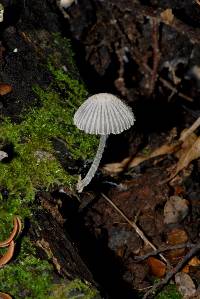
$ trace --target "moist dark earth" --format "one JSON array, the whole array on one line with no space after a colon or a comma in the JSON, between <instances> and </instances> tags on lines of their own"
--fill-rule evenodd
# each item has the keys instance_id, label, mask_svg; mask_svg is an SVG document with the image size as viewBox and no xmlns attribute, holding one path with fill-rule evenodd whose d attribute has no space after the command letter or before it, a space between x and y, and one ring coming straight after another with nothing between
<instances>
[{"instance_id":1,"label":"moist dark earth","mask_svg":"<svg viewBox=\"0 0 200 299\"><path fill-rule=\"evenodd\" d=\"M38 84L46 89L51 79L51 75L44 66L44 57L55 50L40 37L35 44L27 40L23 32L44 29L48 32L58 32L71 40L77 66L72 72L84 82L90 94L101 92L113 93L121 98L132 107L137 120L133 128L118 136L110 136L100 167L92 182L80 196L80 204L76 201L75 191L71 194L67 191L61 195L56 189L46 193L39 193L37 199L43 207L48 207L49 218L68 219L63 223L64 230L75 245L81 257L92 274L79 271L79 275L93 282L100 290L103 298L122 298L127 299L144 294L153 283L156 276L148 259L138 262L134 258L152 251L131 226L101 194L105 194L123 213L130 221L135 222L149 240L156 248L185 243L197 244L199 240L200 210L200 188L199 184L200 154L178 173L173 181L167 181L179 160L174 151L168 152L163 156L150 157L150 152L167 143L178 141L181 132L192 125L200 115L200 6L199 1L134 1L124 0L114 1L86 0L74 2L63 14L55 0L37 1L2 1L5 8L5 21L0 26L0 58L1 64L0 82L11 84L13 91L0 97L1 117L8 116L15 122L20 122L27 108L39 106L32 91L32 86ZM172 223L167 222L164 213L165 204L173 195L187 201L188 210L185 216ZM185 256L189 249L184 248L180 250L170 250L164 255L173 267ZM70 166L75 174L78 168L83 177L92 161L79 161L79 165L70 161ZM200 282L200 266L190 266L189 274L198 286ZM129 166L134 157L141 153L147 156L147 160L133 167ZM120 162L126 158L130 158L120 172L116 171L111 163ZM39 43L40 52L36 57L34 52ZM111 165L108 172L104 168L105 164ZM57 215L58 200L62 202ZM66 161L61 160L65 167ZM178 232L178 238L173 236ZM19 52L12 51L20 48ZM196 136L199 132L197 127Z\"/></svg>"}]
</instances>

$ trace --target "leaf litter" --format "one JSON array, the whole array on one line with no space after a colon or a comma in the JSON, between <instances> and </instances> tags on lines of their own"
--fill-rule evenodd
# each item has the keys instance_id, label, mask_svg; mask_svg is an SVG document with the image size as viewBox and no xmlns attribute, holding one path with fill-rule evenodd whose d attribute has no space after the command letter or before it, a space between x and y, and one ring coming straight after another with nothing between
<instances>
[{"instance_id":1,"label":"leaf litter","mask_svg":"<svg viewBox=\"0 0 200 299\"><path fill-rule=\"evenodd\" d=\"M178 140L167 141L167 142L149 153L145 155L140 153L132 159L128 157L117 163L113 163L107 164L103 166L103 170L107 173L111 175L117 175L124 171L127 167L129 169L137 166L143 162L148 160L154 158L174 153L178 158L178 160L167 181L169 181L175 177L179 172L185 168L194 160L200 158L200 136L198 137L194 132L200 125L200 116L192 125L191 127L182 131Z\"/></svg>"},{"instance_id":2,"label":"leaf litter","mask_svg":"<svg viewBox=\"0 0 200 299\"><path fill-rule=\"evenodd\" d=\"M120 162L103 165L103 172L115 177L122 173L128 174L128 179L122 179L120 184L113 184L106 195L110 201L105 200L105 196L101 195L100 199L92 204L85 215L85 223L89 230L94 233L97 239L106 231L108 238L108 246L123 263L123 279L137 290L151 289L144 294L144 298L151 298L152 294L165 286L177 274L178 279L174 280L183 295L182 289L187 289L187 279L180 279L182 273L187 274L188 280L196 281L200 277L198 253L200 249L198 241L199 234L195 227L195 217L193 205L198 203L191 200L190 189L184 185L183 179L187 172L191 175L191 162L200 157L200 138L194 131L200 126L200 117L190 127L182 131L179 138L177 138L176 129L172 130L165 143L151 151L146 150L134 157L127 157ZM152 163L152 167L147 167L144 172L136 171L132 177L128 172L148 160ZM162 279L160 283L153 285L150 276ZM200 191L198 191L192 197L200 198ZM198 269L190 274L192 268ZM169 155L174 159L168 160ZM139 268L141 276L137 274ZM173 179L173 183L169 182Z\"/></svg>"}]
</instances>

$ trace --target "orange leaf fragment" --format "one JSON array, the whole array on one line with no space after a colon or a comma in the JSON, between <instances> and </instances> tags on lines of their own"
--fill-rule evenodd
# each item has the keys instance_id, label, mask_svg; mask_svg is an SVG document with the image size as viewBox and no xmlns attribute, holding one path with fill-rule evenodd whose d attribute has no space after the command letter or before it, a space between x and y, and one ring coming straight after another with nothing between
<instances>
[{"instance_id":1,"label":"orange leaf fragment","mask_svg":"<svg viewBox=\"0 0 200 299\"><path fill-rule=\"evenodd\" d=\"M174 18L174 13L173 15L172 10L173 9L169 8L165 10L160 14L161 18L162 21L167 24L171 24L173 22Z\"/></svg>"},{"instance_id":2,"label":"orange leaf fragment","mask_svg":"<svg viewBox=\"0 0 200 299\"><path fill-rule=\"evenodd\" d=\"M195 267L195 266L199 266L200 265L200 261L196 256L192 258L188 263L182 270L182 272L187 273L191 272L190 271L190 266Z\"/></svg>"},{"instance_id":3,"label":"orange leaf fragment","mask_svg":"<svg viewBox=\"0 0 200 299\"><path fill-rule=\"evenodd\" d=\"M1 241L0 244L0 248L9 246L9 245L13 239L14 239L16 235L20 233L22 229L22 226L20 218L16 216L13 221L14 227L9 237L9 238L4 241Z\"/></svg>"},{"instance_id":4,"label":"orange leaf fragment","mask_svg":"<svg viewBox=\"0 0 200 299\"><path fill-rule=\"evenodd\" d=\"M10 243L8 249L4 255L0 258L0 267L2 267L10 261L13 256L14 252L14 248L15 246L14 241L10 241L12 242Z\"/></svg>"},{"instance_id":5,"label":"orange leaf fragment","mask_svg":"<svg viewBox=\"0 0 200 299\"><path fill-rule=\"evenodd\" d=\"M190 270L188 263L181 271L185 273L189 273L189 269Z\"/></svg>"},{"instance_id":6,"label":"orange leaf fragment","mask_svg":"<svg viewBox=\"0 0 200 299\"><path fill-rule=\"evenodd\" d=\"M199 266L200 265L200 261L196 256L192 258L188 263L188 265L192 266L196 267L194 266Z\"/></svg>"},{"instance_id":7,"label":"orange leaf fragment","mask_svg":"<svg viewBox=\"0 0 200 299\"><path fill-rule=\"evenodd\" d=\"M168 233L167 238L167 243L170 245L174 245L186 243L188 240L188 236L185 230L184 230L180 228L174 228ZM185 252L185 248L181 248L183 249L175 249L168 252L168 258L172 261L183 256Z\"/></svg>"},{"instance_id":8,"label":"orange leaf fragment","mask_svg":"<svg viewBox=\"0 0 200 299\"><path fill-rule=\"evenodd\" d=\"M180 228L175 228L171 230L168 234L167 238L168 244L173 245L185 243L188 241L188 236L185 230L184 230Z\"/></svg>"},{"instance_id":9,"label":"orange leaf fragment","mask_svg":"<svg viewBox=\"0 0 200 299\"><path fill-rule=\"evenodd\" d=\"M166 266L163 262L158 259L153 257L149 257L147 261L148 264L150 268L151 273L155 276L159 278L163 277L165 275L166 271Z\"/></svg>"},{"instance_id":10,"label":"orange leaf fragment","mask_svg":"<svg viewBox=\"0 0 200 299\"><path fill-rule=\"evenodd\" d=\"M0 292L0 299L11 299L13 298L9 295L5 293Z\"/></svg>"},{"instance_id":11,"label":"orange leaf fragment","mask_svg":"<svg viewBox=\"0 0 200 299\"><path fill-rule=\"evenodd\" d=\"M4 83L0 83L0 95L2 96L7 94L11 92L12 90L12 86L10 84Z\"/></svg>"}]
</instances>

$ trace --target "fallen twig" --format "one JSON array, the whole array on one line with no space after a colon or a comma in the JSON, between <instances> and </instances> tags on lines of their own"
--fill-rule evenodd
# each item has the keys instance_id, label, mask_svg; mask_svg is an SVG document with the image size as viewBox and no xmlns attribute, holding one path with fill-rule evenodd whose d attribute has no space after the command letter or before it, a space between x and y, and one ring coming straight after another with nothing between
<instances>
[{"instance_id":1,"label":"fallen twig","mask_svg":"<svg viewBox=\"0 0 200 299\"><path fill-rule=\"evenodd\" d=\"M185 248L192 248L196 245L195 244L187 243L182 243L184 244L180 244L169 246L162 248L156 250L148 253L142 256L134 256L135 261L137 262L142 261L152 256L155 256L163 252L173 250Z\"/></svg>"},{"instance_id":2,"label":"fallen twig","mask_svg":"<svg viewBox=\"0 0 200 299\"><path fill-rule=\"evenodd\" d=\"M162 82L164 86L171 90L174 94L176 94L180 97L188 101L192 102L194 101L193 98L189 97L191 96L186 95L181 92L168 81L161 77L158 78L160 82Z\"/></svg>"},{"instance_id":3,"label":"fallen twig","mask_svg":"<svg viewBox=\"0 0 200 299\"><path fill-rule=\"evenodd\" d=\"M144 234L142 230L137 226L135 222L133 222L117 207L105 194L101 193L101 194L104 198L119 214L130 224L132 228L134 228L137 233L145 243L149 245L152 249L156 251L157 249L147 238ZM168 266L170 266L168 261L166 259L162 254L159 254L159 255L165 263L167 263Z\"/></svg>"},{"instance_id":4,"label":"fallen twig","mask_svg":"<svg viewBox=\"0 0 200 299\"><path fill-rule=\"evenodd\" d=\"M176 274L187 264L189 260L197 254L200 249L200 242L196 244L174 268L166 274L165 278L158 282L159 283L154 284L150 290L146 292L142 299L149 299L154 298L155 294L159 292L175 275Z\"/></svg>"}]
</instances>

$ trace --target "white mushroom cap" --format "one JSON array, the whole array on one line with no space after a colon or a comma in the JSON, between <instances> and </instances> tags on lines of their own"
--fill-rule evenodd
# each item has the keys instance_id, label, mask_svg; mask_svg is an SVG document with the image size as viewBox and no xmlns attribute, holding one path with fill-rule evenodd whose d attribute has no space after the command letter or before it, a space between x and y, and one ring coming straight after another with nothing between
<instances>
[{"instance_id":1,"label":"white mushroom cap","mask_svg":"<svg viewBox=\"0 0 200 299\"><path fill-rule=\"evenodd\" d=\"M71 6L75 0L60 0L60 6L64 8L67 8Z\"/></svg>"},{"instance_id":2,"label":"white mushroom cap","mask_svg":"<svg viewBox=\"0 0 200 299\"><path fill-rule=\"evenodd\" d=\"M130 107L123 103L120 99L113 95L108 93L100 93L94 95L90 97L81 105L77 111L74 116L74 124L81 130L85 131L86 133L93 134L105 135L112 134L118 134L128 129L133 125L135 120L134 115Z\"/></svg>"}]
</instances>

